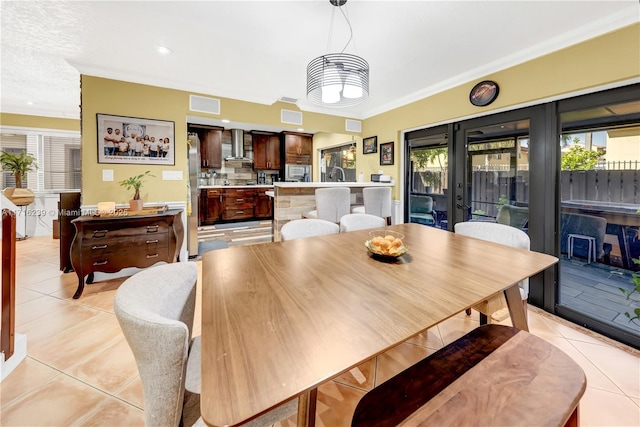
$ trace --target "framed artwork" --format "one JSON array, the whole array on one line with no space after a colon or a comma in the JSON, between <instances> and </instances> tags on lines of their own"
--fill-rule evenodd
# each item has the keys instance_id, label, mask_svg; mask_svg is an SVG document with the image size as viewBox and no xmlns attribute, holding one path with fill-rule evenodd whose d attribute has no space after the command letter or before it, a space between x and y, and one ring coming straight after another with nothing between
<instances>
[{"instance_id":1,"label":"framed artwork","mask_svg":"<svg viewBox=\"0 0 640 427\"><path fill-rule=\"evenodd\" d=\"M173 121L167 121L100 114L97 114L97 135L98 163L154 165L175 165L175 127Z\"/></svg>"},{"instance_id":2,"label":"framed artwork","mask_svg":"<svg viewBox=\"0 0 640 427\"><path fill-rule=\"evenodd\" d=\"M377 153L377 136L373 136L373 137L364 138L363 141L363 154Z\"/></svg>"},{"instance_id":3,"label":"framed artwork","mask_svg":"<svg viewBox=\"0 0 640 427\"><path fill-rule=\"evenodd\" d=\"M380 165L394 165L394 142L389 142L380 144Z\"/></svg>"},{"instance_id":4,"label":"framed artwork","mask_svg":"<svg viewBox=\"0 0 640 427\"><path fill-rule=\"evenodd\" d=\"M486 106L492 103L497 97L499 93L499 86L493 81L485 80L487 81L482 81L474 86L471 91L469 95L469 99L472 104L476 106Z\"/></svg>"}]
</instances>

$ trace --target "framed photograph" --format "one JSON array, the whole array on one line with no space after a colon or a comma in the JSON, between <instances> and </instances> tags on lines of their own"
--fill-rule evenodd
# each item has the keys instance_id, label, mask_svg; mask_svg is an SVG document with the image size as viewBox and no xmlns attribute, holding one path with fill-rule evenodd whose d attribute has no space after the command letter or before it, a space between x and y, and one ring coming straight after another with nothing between
<instances>
[{"instance_id":1,"label":"framed photograph","mask_svg":"<svg viewBox=\"0 0 640 427\"><path fill-rule=\"evenodd\" d=\"M474 86L469 95L469 99L472 104L476 106L486 106L492 103L497 97L499 93L499 86L494 81L490 81L482 81Z\"/></svg>"},{"instance_id":2,"label":"framed photograph","mask_svg":"<svg viewBox=\"0 0 640 427\"><path fill-rule=\"evenodd\" d=\"M97 114L97 133L98 163L154 165L175 165L175 127L173 121L167 121L100 114Z\"/></svg>"},{"instance_id":3,"label":"framed photograph","mask_svg":"<svg viewBox=\"0 0 640 427\"><path fill-rule=\"evenodd\" d=\"M377 136L373 136L373 137L364 138L363 141L363 154L377 153Z\"/></svg>"},{"instance_id":4,"label":"framed photograph","mask_svg":"<svg viewBox=\"0 0 640 427\"><path fill-rule=\"evenodd\" d=\"M394 142L389 142L380 144L380 165L394 165Z\"/></svg>"}]
</instances>

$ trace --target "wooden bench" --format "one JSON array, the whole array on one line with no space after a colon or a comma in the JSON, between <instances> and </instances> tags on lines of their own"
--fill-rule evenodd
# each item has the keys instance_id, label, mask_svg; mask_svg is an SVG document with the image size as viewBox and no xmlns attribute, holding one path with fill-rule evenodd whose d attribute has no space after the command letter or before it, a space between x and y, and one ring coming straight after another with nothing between
<instances>
[{"instance_id":1,"label":"wooden bench","mask_svg":"<svg viewBox=\"0 0 640 427\"><path fill-rule=\"evenodd\" d=\"M432 426L578 426L578 402L585 391L586 379L582 370L572 359L556 347L533 335L515 328L499 325L485 325L478 328L383 383L366 394L357 405L352 421L352 427L415 426L419 425Z\"/></svg>"}]
</instances>

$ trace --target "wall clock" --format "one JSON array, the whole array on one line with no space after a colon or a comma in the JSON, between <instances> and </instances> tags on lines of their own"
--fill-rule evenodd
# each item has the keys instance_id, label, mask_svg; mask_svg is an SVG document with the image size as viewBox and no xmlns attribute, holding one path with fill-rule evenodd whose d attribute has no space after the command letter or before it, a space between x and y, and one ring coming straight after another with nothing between
<instances>
[{"instance_id":1,"label":"wall clock","mask_svg":"<svg viewBox=\"0 0 640 427\"><path fill-rule=\"evenodd\" d=\"M499 91L499 86L493 81L486 80L480 82L474 86L469 95L469 99L472 104L476 106L486 106L490 104L497 98Z\"/></svg>"}]
</instances>

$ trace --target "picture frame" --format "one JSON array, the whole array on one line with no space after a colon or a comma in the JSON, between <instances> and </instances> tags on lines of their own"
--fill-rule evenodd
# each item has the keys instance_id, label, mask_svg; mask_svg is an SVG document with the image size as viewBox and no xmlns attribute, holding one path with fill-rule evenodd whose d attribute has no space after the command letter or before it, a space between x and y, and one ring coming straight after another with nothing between
<instances>
[{"instance_id":1,"label":"picture frame","mask_svg":"<svg viewBox=\"0 0 640 427\"><path fill-rule=\"evenodd\" d=\"M492 103L497 97L499 93L499 87L495 81L486 80L478 83L474 86L470 92L469 96L469 100L473 105L478 106L486 106Z\"/></svg>"},{"instance_id":2,"label":"picture frame","mask_svg":"<svg viewBox=\"0 0 640 427\"><path fill-rule=\"evenodd\" d=\"M380 144L380 165L394 165L394 142L389 142Z\"/></svg>"},{"instance_id":3,"label":"picture frame","mask_svg":"<svg viewBox=\"0 0 640 427\"><path fill-rule=\"evenodd\" d=\"M175 165L175 123L171 121L111 115L98 113L96 117L97 123L97 151L98 163L107 164L173 165Z\"/></svg>"},{"instance_id":4,"label":"picture frame","mask_svg":"<svg viewBox=\"0 0 640 427\"><path fill-rule=\"evenodd\" d=\"M371 136L373 137L364 138L363 141L363 154L367 154L376 153L377 151L377 136Z\"/></svg>"}]
</instances>

